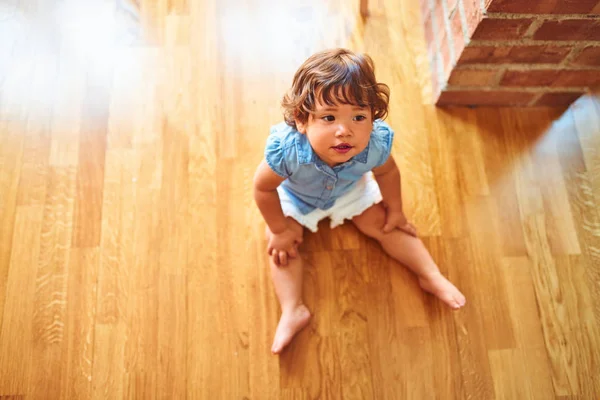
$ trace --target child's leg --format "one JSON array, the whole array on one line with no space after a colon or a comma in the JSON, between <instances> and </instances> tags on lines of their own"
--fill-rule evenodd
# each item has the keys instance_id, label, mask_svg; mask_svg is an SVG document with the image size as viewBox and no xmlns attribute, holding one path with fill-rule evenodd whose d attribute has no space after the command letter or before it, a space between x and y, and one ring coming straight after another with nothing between
<instances>
[{"instance_id":1,"label":"child's leg","mask_svg":"<svg viewBox=\"0 0 600 400\"><path fill-rule=\"evenodd\" d=\"M376 204L357 217L353 218L353 222L361 232L377 240L389 255L412 270L418 276L421 287L439 298L453 308L461 308L465 303L465 298L457 288L440 273L439 269L431 257L421 240L397 229L385 235L382 230L385 220L385 210L382 204Z\"/></svg>"},{"instance_id":2,"label":"child's leg","mask_svg":"<svg viewBox=\"0 0 600 400\"><path fill-rule=\"evenodd\" d=\"M290 342L294 335L306 326L309 321L311 315L307 307L303 304L302 297L303 267L301 257L299 253L297 258L289 258L287 266L277 266L271 257L269 262L275 291L281 305L282 313L275 335L274 341L271 349L274 354L280 353L286 345ZM302 232L303 228L294 219L288 218L295 230ZM267 227L267 235L271 234Z\"/></svg>"}]
</instances>

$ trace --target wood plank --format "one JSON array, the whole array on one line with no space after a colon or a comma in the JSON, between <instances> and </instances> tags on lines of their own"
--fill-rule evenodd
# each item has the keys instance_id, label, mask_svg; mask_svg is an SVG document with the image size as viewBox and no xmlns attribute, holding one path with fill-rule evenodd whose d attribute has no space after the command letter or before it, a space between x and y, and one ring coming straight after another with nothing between
<instances>
[{"instance_id":1,"label":"wood plank","mask_svg":"<svg viewBox=\"0 0 600 400\"><path fill-rule=\"evenodd\" d=\"M89 72L83 104L81 132L79 138L79 143L77 181L77 198L75 204L75 210L73 234L73 247L95 247L100 245L102 218L102 207L106 142L108 126L108 115L112 78L112 69L106 68L101 64L97 70L93 69Z\"/></svg>"},{"instance_id":2,"label":"wood plank","mask_svg":"<svg viewBox=\"0 0 600 400\"><path fill-rule=\"evenodd\" d=\"M500 239L502 243L502 254L506 256L525 256L527 252L523 235L520 208L523 198L518 196L517 187L518 182L514 172L518 167L518 160L514 157L521 153L515 154L508 141L504 132L515 128L507 123L499 110L486 110L485 113L478 114L477 123L485 160L485 167L486 175L489 179L490 193L495 200L498 214ZM534 184L529 179L526 184ZM522 129L519 134L526 134Z\"/></svg>"},{"instance_id":3,"label":"wood plank","mask_svg":"<svg viewBox=\"0 0 600 400\"><path fill-rule=\"evenodd\" d=\"M600 281L600 271L595 266L600 265L600 219L598 191L598 181L595 176L597 168L593 165L586 164L585 154L589 154L588 150L584 151L578 135L571 131L569 135L563 135L557 147L561 170L563 174L570 207L574 220L573 234L577 236L578 241L582 244L581 253L587 264L593 267L586 268L587 286L592 299L596 322L600 326L600 293L597 288ZM573 118L570 123L575 123L577 133L581 132L581 126L577 127L577 120L581 117L581 113L573 109ZM589 114L598 115L597 100L589 105ZM594 138L600 136L600 131L595 131ZM593 132L594 126L593 122L590 126ZM584 143L588 143L592 139L588 138Z\"/></svg>"},{"instance_id":4,"label":"wood plank","mask_svg":"<svg viewBox=\"0 0 600 400\"><path fill-rule=\"evenodd\" d=\"M458 152L455 141L450 134L444 127L451 124L451 116L445 113L436 114L433 109L424 116L431 123L427 130L430 138L430 148L432 153L432 168L438 201L440 205L441 230L442 236L455 238L467 236L466 216L463 203L464 195L461 191L461 185L458 172L458 166L454 154Z\"/></svg>"},{"instance_id":5,"label":"wood plank","mask_svg":"<svg viewBox=\"0 0 600 400\"><path fill-rule=\"evenodd\" d=\"M470 200L466 211L470 233L470 246L472 257L469 261L469 277L461 272L460 276L472 281L466 285L472 286L476 281L483 285L493 292L494 302L490 301L490 294L477 291L470 297L481 311L480 317L485 331L487 349L503 349L515 347L515 337L508 304L506 286L502 276L502 267L500 255L500 242L498 234L500 222L496 208L496 203L489 197L477 197ZM465 260L460 260L461 265L465 264Z\"/></svg>"},{"instance_id":6,"label":"wood plank","mask_svg":"<svg viewBox=\"0 0 600 400\"><path fill-rule=\"evenodd\" d=\"M170 50L163 53L146 54L145 59L152 60L159 66L162 60L160 56L165 56L163 73L173 76L172 85L162 88L165 92L162 129L155 134L156 129L146 121L147 130L141 129L136 132L135 143L143 147L140 169L140 184L153 188L159 185L152 208L156 210L153 216L154 224L150 229L151 235L145 239L148 250L157 261L156 280L158 301L156 314L158 330L157 398L169 397L176 398L186 397L187 354L188 344L186 305L188 294L186 285L190 238L187 223L189 212L189 169L190 135L194 134L192 105L189 96L175 95L174 90L180 90L189 80L189 72L192 67L189 55L179 51ZM158 106L161 92L157 90L149 102L152 107ZM144 109L141 118L152 121L153 108ZM162 82L149 71L148 75ZM178 99L173 103L167 99Z\"/></svg>"},{"instance_id":7,"label":"wood plank","mask_svg":"<svg viewBox=\"0 0 600 400\"><path fill-rule=\"evenodd\" d=\"M516 360L520 361L527 372L519 378L526 380L522 386L532 398L540 399L551 398L555 395L552 383L552 374L547 350L546 350L532 275L532 263L528 257L516 257L512 258L505 258L502 270L506 283L508 298L515 335L517 348L496 352L498 364L493 375L499 375L499 380L495 380L495 387L502 384L503 380L509 377L498 368L504 363L510 363ZM511 388L512 383L506 387Z\"/></svg>"},{"instance_id":8,"label":"wood plank","mask_svg":"<svg viewBox=\"0 0 600 400\"><path fill-rule=\"evenodd\" d=\"M7 287L11 255L13 247L18 245L18 243L13 244L13 238L17 208L18 191L20 178L23 153L24 135L18 124L7 121L0 120L0 137L2 141L0 148L0 198L0 314L0 318L2 318L5 308L7 292ZM2 327L2 323L0 323L0 330Z\"/></svg>"},{"instance_id":9,"label":"wood plank","mask_svg":"<svg viewBox=\"0 0 600 400\"><path fill-rule=\"evenodd\" d=\"M513 399L517 398L522 399L547 398L549 397L533 397L537 390L530 385L528 379L528 372L525 368L525 355L518 349L503 349L499 350L491 350L489 356L491 369L494 377L495 399Z\"/></svg>"},{"instance_id":10,"label":"wood plank","mask_svg":"<svg viewBox=\"0 0 600 400\"><path fill-rule=\"evenodd\" d=\"M134 265L132 232L134 228L132 209L135 198L132 180L133 171L126 169L129 164L125 161L132 158L133 154L131 150L111 150L107 152L105 180L103 188L103 222L100 249L100 265L98 275L98 297L96 322L94 336L94 353L92 381L92 398L121 397L126 396L125 379L126 367L125 352L129 331L127 324L128 311L128 299L133 296L130 273Z\"/></svg>"},{"instance_id":11,"label":"wood plank","mask_svg":"<svg viewBox=\"0 0 600 400\"><path fill-rule=\"evenodd\" d=\"M371 267L371 276L367 289L368 340L372 374L373 398L397 399L399 395L395 393L406 383L396 381L394 372L402 369L402 360L396 357L396 344L402 339L397 331L395 306L390 279L390 270L393 266L393 261L382 252L377 251L378 245L370 240L364 248L368 263Z\"/></svg>"},{"instance_id":12,"label":"wood plank","mask_svg":"<svg viewBox=\"0 0 600 400\"><path fill-rule=\"evenodd\" d=\"M485 166L485 158L484 148L477 123L477 116L483 114L467 109L456 109L449 113L452 123L446 126L446 128L453 139L457 149L461 149L456 153L457 173L461 188L466 196L488 196L490 191L487 174Z\"/></svg>"},{"instance_id":13,"label":"wood plank","mask_svg":"<svg viewBox=\"0 0 600 400\"><path fill-rule=\"evenodd\" d=\"M189 186L188 226L190 249L194 249L194 254L189 257L186 267L187 273L187 328L186 335L188 344L186 361L187 369L186 394L188 398L199 398L213 396L224 396L231 388L221 385L221 373L227 369L220 356L223 346L220 332L224 332L228 320L221 321L213 316L219 315L220 278L217 261L218 253L217 218L217 165L215 124L213 109L216 105L211 97L197 96L198 103L194 111L198 114L196 118L194 132L190 135L188 172ZM214 41L216 33L216 7L213 1L191 3L194 34L192 38L197 34L203 48L191 61L198 72L202 71L201 77L191 84L195 93L216 93L217 89L215 79L218 75L215 58L217 49ZM201 296L191 295L202 292Z\"/></svg>"},{"instance_id":14,"label":"wood plank","mask_svg":"<svg viewBox=\"0 0 600 400\"><path fill-rule=\"evenodd\" d=\"M597 96L587 95L580 98L570 109L581 148L586 169L591 183L592 189L597 206L600 198L600 135L597 133L600 132L600 101Z\"/></svg>"},{"instance_id":15,"label":"wood plank","mask_svg":"<svg viewBox=\"0 0 600 400\"><path fill-rule=\"evenodd\" d=\"M31 59L26 63L22 61L20 56L30 55L31 45L25 45L23 39L17 35L6 35L6 43L12 42L16 49L12 58L7 57L5 74L0 82L0 226L0 321L4 321L3 316L5 308L9 270L18 199L19 183L21 178L24 153L25 139L30 111L27 106L30 100L32 83L29 77L33 75L35 64Z\"/></svg>"},{"instance_id":16,"label":"wood plank","mask_svg":"<svg viewBox=\"0 0 600 400\"><path fill-rule=\"evenodd\" d=\"M34 100L30 106L30 116L27 121L26 130L24 134L23 151L21 173L19 180L19 189L17 203L20 205L43 204L46 198L46 185L49 159L51 123L54 99L57 91L56 85L57 67L56 63L44 63L40 62L36 66L31 77L31 94Z\"/></svg>"},{"instance_id":17,"label":"wood plank","mask_svg":"<svg viewBox=\"0 0 600 400\"><path fill-rule=\"evenodd\" d=\"M49 166L77 166L79 162L80 140L80 129L84 121L83 106L86 95L86 69L80 68L79 63L72 60L66 60L61 63L57 78L57 87L63 88L56 95L51 124L51 144Z\"/></svg>"},{"instance_id":18,"label":"wood plank","mask_svg":"<svg viewBox=\"0 0 600 400\"><path fill-rule=\"evenodd\" d=\"M456 283L460 282L463 293L467 299L467 306L453 314L454 319L460 369L464 393L475 398L493 398L494 390L488 355L488 338L501 334L490 329L503 329L496 325L485 324L486 313L497 304L486 304L486 298L484 293L479 293L478 287L482 265L475 264L471 241L467 239L448 239L444 244L444 251L447 256L447 262L461 267L456 269ZM488 282L486 286L495 292L498 288Z\"/></svg>"},{"instance_id":19,"label":"wood plank","mask_svg":"<svg viewBox=\"0 0 600 400\"><path fill-rule=\"evenodd\" d=\"M94 346L94 338L96 317L97 285L98 271L100 263L99 248L86 248L84 249L70 249L68 258L69 264L68 285L67 294L65 339L62 346L62 351L66 359L61 366L61 387L60 398L91 398L91 383L93 374Z\"/></svg>"},{"instance_id":20,"label":"wood plank","mask_svg":"<svg viewBox=\"0 0 600 400\"><path fill-rule=\"evenodd\" d=\"M42 223L44 211L43 206L20 206L16 212L14 224L14 236L11 257L6 284L6 294L5 311L3 315L2 329L0 333L0 392L4 394L27 394L29 392L30 373L36 369L31 360L34 336L32 321L34 313L34 299L41 237Z\"/></svg>"},{"instance_id":21,"label":"wood plank","mask_svg":"<svg viewBox=\"0 0 600 400\"><path fill-rule=\"evenodd\" d=\"M367 267L360 257L354 256L353 252L330 252L331 266L333 270L334 294L337 303L336 311L333 315L335 325L335 336L339 351L340 377L343 383L341 394L343 398L365 398L371 396L373 392L371 378L372 374L368 346L368 324L366 296L366 278L361 272Z\"/></svg>"},{"instance_id":22,"label":"wood plank","mask_svg":"<svg viewBox=\"0 0 600 400\"><path fill-rule=\"evenodd\" d=\"M532 276L539 308L544 337L551 367L554 390L557 395L569 395L578 394L577 385L577 366L570 361L574 356L568 324L567 310L562 300L564 295L556 271L555 262L550 253L543 216L539 214L526 217L524 224L526 241L532 260Z\"/></svg>"},{"instance_id":23,"label":"wood plank","mask_svg":"<svg viewBox=\"0 0 600 400\"><path fill-rule=\"evenodd\" d=\"M570 254L581 254L581 248L575 227L574 212L569 202L566 178L562 170L559 153L559 149L564 146L565 136L576 138L573 122L572 113L567 111L547 129L543 137L532 151L532 161L536 164L533 166L542 197L545 211L549 243L553 254L559 255Z\"/></svg>"},{"instance_id":24,"label":"wood plank","mask_svg":"<svg viewBox=\"0 0 600 400\"><path fill-rule=\"evenodd\" d=\"M188 344L187 329L186 301L188 294L186 286L189 239L186 221L188 214L188 164L187 160L188 138L184 136L177 140L173 140L173 149L164 148L161 167L170 172L163 176L160 193L153 189L148 189L154 194L152 203L155 215L148 215L154 221L149 230L151 234L145 241L148 251L157 261L156 269L158 303L156 312L157 324L158 357L157 374L157 397L185 397L185 386L187 371L186 353ZM174 149L181 149L181 161L176 158ZM146 268L140 265L142 272Z\"/></svg>"},{"instance_id":25,"label":"wood plank","mask_svg":"<svg viewBox=\"0 0 600 400\"><path fill-rule=\"evenodd\" d=\"M467 394L461 372L455 367L460 364L458 338L459 333L454 314L442 303L430 297L427 303L428 329L430 333L431 353L434 357L435 366L431 369L432 381L432 386L435 390L435 398L465 398ZM463 264L452 264L446 249L453 243L445 243L447 239L439 238L425 238L424 241L434 260L443 260L447 265L440 265L441 272L458 286L463 288L464 284L460 279L459 269L464 268ZM467 307L471 307L471 299L467 298Z\"/></svg>"},{"instance_id":26,"label":"wood plank","mask_svg":"<svg viewBox=\"0 0 600 400\"><path fill-rule=\"evenodd\" d=\"M264 236L264 227L258 221L259 216L255 215L255 223L252 230L254 239L249 241L252 246L247 255L247 260L253 260L256 267L251 269L248 274L248 288L247 292L248 310L248 319L253 324L248 333L249 371L250 398L258 398L275 399L281 394L280 385L279 358L264 356L270 353L273 337L280 313L279 307L271 280ZM311 304L307 302L309 309L314 310ZM310 297L305 293L305 301Z\"/></svg>"},{"instance_id":27,"label":"wood plank","mask_svg":"<svg viewBox=\"0 0 600 400\"><path fill-rule=\"evenodd\" d=\"M282 390L289 388L305 388L310 398L320 397L331 398L338 398L342 396L343 385L342 374L343 357L346 353L341 338L342 323L341 318L342 312L336 296L339 292L339 287L333 278L336 272L333 256L327 252L315 252L306 255L304 266L304 300L313 316L308 326L298 334L289 348L279 356L280 384ZM269 335L272 340L276 324L273 324ZM328 355L336 358L329 358Z\"/></svg>"},{"instance_id":28,"label":"wood plank","mask_svg":"<svg viewBox=\"0 0 600 400\"><path fill-rule=\"evenodd\" d=\"M582 398L592 397L600 391L600 377L597 372L600 367L600 349L599 345L600 329L594 314L594 298L590 292L587 270L589 267L582 256L563 256L556 259L556 269L561 285L564 289L565 303L569 320L570 338L574 353L579 355L573 360L577 366L578 376L577 374L578 392Z\"/></svg>"},{"instance_id":29,"label":"wood plank","mask_svg":"<svg viewBox=\"0 0 600 400\"><path fill-rule=\"evenodd\" d=\"M38 265L35 281L36 283L32 324L33 343L30 362L36 366L31 372L29 389L33 395L41 397L48 395L52 397L59 397L62 377L58 373L62 372L61 366L64 362L63 342L68 334L64 331L67 320L67 306L69 263L69 251L73 226L73 214L75 195L75 182L76 170L72 167L58 167L50 170L42 224ZM47 376L55 376L56 379L49 380Z\"/></svg>"},{"instance_id":30,"label":"wood plank","mask_svg":"<svg viewBox=\"0 0 600 400\"><path fill-rule=\"evenodd\" d=\"M124 299L122 320L126 328L127 338L123 354L125 364L124 389L127 398L158 398L159 370L159 325L160 283L159 279L160 249L156 236L160 233L158 211L162 207L158 193L152 190L146 190L131 182L131 191L124 202L122 212L131 222L130 230L122 232L131 240L130 248L122 249L122 256L129 267L125 281L129 289L127 297ZM135 167L128 164L126 173L128 177L135 173ZM133 161L135 157L131 157L124 162Z\"/></svg>"}]
</instances>

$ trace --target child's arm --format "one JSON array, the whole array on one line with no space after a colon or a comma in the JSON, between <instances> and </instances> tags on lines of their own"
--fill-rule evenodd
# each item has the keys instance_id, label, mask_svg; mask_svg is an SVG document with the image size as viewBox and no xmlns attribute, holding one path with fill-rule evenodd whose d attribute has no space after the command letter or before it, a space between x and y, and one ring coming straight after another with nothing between
<instances>
[{"instance_id":1,"label":"child's arm","mask_svg":"<svg viewBox=\"0 0 600 400\"><path fill-rule=\"evenodd\" d=\"M276 174L263 159L257 170L254 179L254 197L258 207L272 234L269 239L267 251L272 258L276 265L287 265L288 257L294 258L297 257L297 245L302 242L302 236L298 234L288 226L288 222L282 210L278 193L277 188L285 179Z\"/></svg>"},{"instance_id":2,"label":"child's arm","mask_svg":"<svg viewBox=\"0 0 600 400\"><path fill-rule=\"evenodd\" d=\"M277 192L277 188L285 179L274 173L265 161L263 160L256 171L254 179L254 197L258 207L272 233L279 233L284 231L287 227L286 219L283 213L280 202L279 196Z\"/></svg>"},{"instance_id":3,"label":"child's arm","mask_svg":"<svg viewBox=\"0 0 600 400\"><path fill-rule=\"evenodd\" d=\"M394 158L390 155L385 163L379 167L373 169L372 171L379 186L383 198L383 202L386 207L386 222L384 226L383 231L387 233L396 228L400 229L416 237L416 230L413 225L408 222L404 214L403 209L401 190L401 177L399 169L396 164Z\"/></svg>"},{"instance_id":4,"label":"child's arm","mask_svg":"<svg viewBox=\"0 0 600 400\"><path fill-rule=\"evenodd\" d=\"M385 163L379 167L373 169L372 171L379 186L384 202L389 210L392 211L403 212L401 192L401 179L400 172L395 162L394 158L390 155Z\"/></svg>"}]
</instances>

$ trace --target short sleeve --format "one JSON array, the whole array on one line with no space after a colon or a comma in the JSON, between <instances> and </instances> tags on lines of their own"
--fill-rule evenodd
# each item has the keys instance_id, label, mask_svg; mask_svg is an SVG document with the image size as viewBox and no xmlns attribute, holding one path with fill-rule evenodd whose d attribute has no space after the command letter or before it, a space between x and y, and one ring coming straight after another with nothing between
<instances>
[{"instance_id":1,"label":"short sleeve","mask_svg":"<svg viewBox=\"0 0 600 400\"><path fill-rule=\"evenodd\" d=\"M372 135L373 145L377 149L378 155L375 167L379 167L385 163L389 157L391 152L394 135L394 132L388 124L380 120L377 124Z\"/></svg>"},{"instance_id":2,"label":"short sleeve","mask_svg":"<svg viewBox=\"0 0 600 400\"><path fill-rule=\"evenodd\" d=\"M288 178L291 174L286 162L286 159L283 145L280 136L272 133L268 137L265 149L265 159L270 168L278 175L284 178Z\"/></svg>"}]
</instances>

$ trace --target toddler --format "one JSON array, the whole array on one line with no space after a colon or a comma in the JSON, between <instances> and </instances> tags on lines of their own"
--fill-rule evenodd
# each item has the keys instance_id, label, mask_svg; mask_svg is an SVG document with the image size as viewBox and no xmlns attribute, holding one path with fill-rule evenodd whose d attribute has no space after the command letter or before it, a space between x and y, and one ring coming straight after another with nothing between
<instances>
[{"instance_id":1,"label":"toddler","mask_svg":"<svg viewBox=\"0 0 600 400\"><path fill-rule=\"evenodd\" d=\"M329 216L332 228L349 219L364 234L378 241L386 252L417 275L421 287L436 296L455 310L465 305L465 296L443 276L404 214L401 196L400 172L391 153L394 132L383 120L388 113L389 87L375 80L373 60L367 55L354 53L344 48L315 53L296 71L291 88L282 101L285 121L272 127L265 149L265 158L258 167L254 179L254 198L267 224L266 231L272 278L282 312L271 349L274 354L280 353L296 334L308 324L311 314L302 301L302 260L297 247L302 243L304 227L315 233L320 220Z\"/></svg>"}]
</instances>

